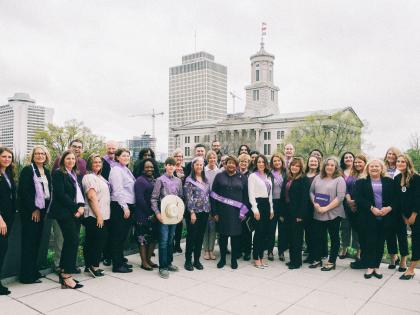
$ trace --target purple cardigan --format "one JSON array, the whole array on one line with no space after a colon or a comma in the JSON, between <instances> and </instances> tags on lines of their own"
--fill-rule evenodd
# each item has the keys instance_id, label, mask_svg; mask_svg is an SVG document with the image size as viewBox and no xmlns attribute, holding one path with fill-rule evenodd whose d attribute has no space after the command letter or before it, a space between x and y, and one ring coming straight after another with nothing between
<instances>
[{"instance_id":1,"label":"purple cardigan","mask_svg":"<svg viewBox=\"0 0 420 315\"><path fill-rule=\"evenodd\" d=\"M155 180L152 180L147 177L143 175L137 178L134 185L135 201L136 201L135 208L135 218L138 223L146 223L151 215L155 215L151 207L151 196L154 188Z\"/></svg>"}]
</instances>

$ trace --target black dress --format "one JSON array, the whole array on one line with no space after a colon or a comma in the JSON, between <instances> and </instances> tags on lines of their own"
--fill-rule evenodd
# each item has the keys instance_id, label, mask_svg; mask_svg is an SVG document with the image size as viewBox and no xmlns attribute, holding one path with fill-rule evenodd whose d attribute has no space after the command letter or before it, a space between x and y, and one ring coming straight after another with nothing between
<instances>
[{"instance_id":1,"label":"black dress","mask_svg":"<svg viewBox=\"0 0 420 315\"><path fill-rule=\"evenodd\" d=\"M417 213L416 219L414 223L410 226L412 231L411 237L412 241L411 247L412 249L412 256L411 261L415 261L420 260L420 175L416 174L411 178L410 182L408 187L401 187L400 183L402 175L398 174L394 179L396 186L396 206L397 214L407 219L415 212Z\"/></svg>"},{"instance_id":2,"label":"black dress","mask_svg":"<svg viewBox=\"0 0 420 315\"><path fill-rule=\"evenodd\" d=\"M216 175L213 183L212 190L219 195L242 203L248 205L248 198L247 177L242 174L236 173L230 177L226 171L224 171ZM234 207L220 202L211 198L213 215L219 215L219 220L217 225L218 231L221 235L234 236L240 235L242 230L241 221L239 217L239 208Z\"/></svg>"}]
</instances>

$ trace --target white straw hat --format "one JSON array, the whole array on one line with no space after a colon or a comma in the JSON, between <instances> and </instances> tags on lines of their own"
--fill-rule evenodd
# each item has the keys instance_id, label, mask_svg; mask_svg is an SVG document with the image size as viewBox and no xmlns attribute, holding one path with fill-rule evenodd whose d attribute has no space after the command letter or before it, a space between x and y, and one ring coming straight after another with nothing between
<instances>
[{"instance_id":1,"label":"white straw hat","mask_svg":"<svg viewBox=\"0 0 420 315\"><path fill-rule=\"evenodd\" d=\"M183 218L185 206L183 200L179 197L175 195L166 195L161 201L161 214L163 222L163 224L167 224L169 225L174 224L178 224Z\"/></svg>"}]
</instances>

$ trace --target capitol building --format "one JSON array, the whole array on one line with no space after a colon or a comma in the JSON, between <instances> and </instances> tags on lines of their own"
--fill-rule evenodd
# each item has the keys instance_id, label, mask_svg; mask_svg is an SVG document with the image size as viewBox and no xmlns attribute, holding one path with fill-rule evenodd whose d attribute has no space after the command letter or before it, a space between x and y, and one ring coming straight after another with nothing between
<instances>
[{"instance_id":1,"label":"capitol building","mask_svg":"<svg viewBox=\"0 0 420 315\"><path fill-rule=\"evenodd\" d=\"M285 113L279 112L278 97L279 88L274 83L274 64L275 56L265 50L263 41L261 42L259 51L250 57L251 65L251 83L245 87L246 95L246 105L243 113L228 114L225 112L221 118L219 108L218 118L208 119L199 119L176 126L170 126L170 140L173 148L182 148L186 161L192 160L194 152L194 146L199 143L209 146L213 140L219 140L222 146L222 151L226 154L236 154L240 145L245 144L249 145L252 150L256 150L268 156L279 150L288 132L293 128L304 122L307 117L313 115L330 116L341 112L354 116L360 121L357 115L351 107L336 108L328 110L305 112ZM207 111L212 110L207 107Z\"/></svg>"}]
</instances>

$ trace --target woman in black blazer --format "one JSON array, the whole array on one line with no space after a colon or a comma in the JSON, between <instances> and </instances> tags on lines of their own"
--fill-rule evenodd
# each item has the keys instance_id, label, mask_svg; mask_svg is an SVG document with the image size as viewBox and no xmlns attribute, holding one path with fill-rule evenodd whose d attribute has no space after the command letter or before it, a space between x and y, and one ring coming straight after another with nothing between
<instances>
[{"instance_id":1,"label":"woman in black blazer","mask_svg":"<svg viewBox=\"0 0 420 315\"><path fill-rule=\"evenodd\" d=\"M63 235L64 241L59 265L60 271L59 275L62 288L68 288L77 289L83 286L73 279L70 273L74 268L76 263L79 241L80 219L83 215L84 211L84 201L82 189L76 173L77 171L76 158L73 152L69 150L64 152L60 160L60 168L54 171L52 175L54 197L51 204L50 217L57 220Z\"/></svg>"},{"instance_id":2,"label":"woman in black blazer","mask_svg":"<svg viewBox=\"0 0 420 315\"><path fill-rule=\"evenodd\" d=\"M8 238L10 234L16 210L15 204L16 198L16 188L14 178L13 152L9 149L5 147L0 147L0 274L8 247ZM2 285L0 280L0 295L7 295L11 293L8 289Z\"/></svg>"},{"instance_id":3,"label":"woman in black blazer","mask_svg":"<svg viewBox=\"0 0 420 315\"><path fill-rule=\"evenodd\" d=\"M22 240L21 238L22 250L21 259L20 282L25 284L34 283L40 283L40 274L37 267L39 249L46 211L50 203L52 190L51 176L49 170L44 167L50 160L50 154L44 146L38 145L32 149L31 156L31 163L23 168L20 174L19 181L18 194L20 205Z\"/></svg>"},{"instance_id":4,"label":"woman in black blazer","mask_svg":"<svg viewBox=\"0 0 420 315\"><path fill-rule=\"evenodd\" d=\"M390 178L385 176L385 167L382 161L375 159L368 162L366 166L367 174L366 178L357 180L355 185L354 198L357 208L364 223L361 227L364 231L366 239L366 258L367 271L364 276L367 279L374 277L381 279L382 275L378 271L384 251L385 238L395 220L395 210L393 210L395 202L395 186L394 181Z\"/></svg>"},{"instance_id":5,"label":"woman in black blazer","mask_svg":"<svg viewBox=\"0 0 420 315\"><path fill-rule=\"evenodd\" d=\"M398 215L403 219L405 224L411 226L411 249L412 253L410 266L400 278L402 280L409 280L413 278L415 274L415 269L417 264L420 259L420 221L419 217L420 209L420 175L415 172L414 165L409 155L402 154L397 157L396 164L399 174L394 177L396 188L397 199L396 206Z\"/></svg>"},{"instance_id":6,"label":"woman in black blazer","mask_svg":"<svg viewBox=\"0 0 420 315\"><path fill-rule=\"evenodd\" d=\"M287 179L283 183L280 201L280 219L284 218L286 225L287 237L289 244L290 261L288 264L288 269L297 269L301 267L302 263L303 226L303 220L307 218L308 214L308 203L305 197L309 195L309 186L304 174L304 162L302 158L298 157L293 157L288 167Z\"/></svg>"}]
</instances>

